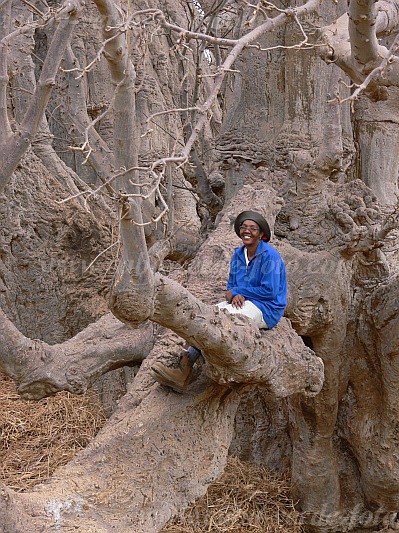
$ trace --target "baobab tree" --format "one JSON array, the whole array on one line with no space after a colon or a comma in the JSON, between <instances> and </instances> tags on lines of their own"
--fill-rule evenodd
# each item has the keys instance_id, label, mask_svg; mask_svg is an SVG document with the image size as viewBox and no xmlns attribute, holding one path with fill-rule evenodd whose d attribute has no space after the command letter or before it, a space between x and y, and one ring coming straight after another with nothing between
<instances>
[{"instance_id":1,"label":"baobab tree","mask_svg":"<svg viewBox=\"0 0 399 533\"><path fill-rule=\"evenodd\" d=\"M119 257L109 296L109 315L101 303L91 316L105 315L82 330L78 312L64 336L42 331L41 340L33 340L35 325L11 320L20 307L9 298L1 297L0 369L15 379L24 398L40 398L64 389L79 394L105 372L127 364L141 363L139 372L104 429L83 452L32 493L17 494L4 487L0 499L4 531L74 528L86 531L156 531L204 491L222 470L230 447L242 455L244 436L254 430L254 444L245 455L275 465L288 453L295 495L309 527L323 532L379 526L396 512L398 494L395 427L396 403L397 307L396 204L397 170L394 149L379 159L383 174L376 176L365 164L382 154L374 152L392 137L392 128L383 129L395 87L395 42L389 51L378 44L377 35L393 30L394 4L350 5L348 18L339 4L322 9L317 1L289 8L262 2L253 7L234 2L191 4L172 2L134 6L99 0L85 6L67 3L55 12L29 5L35 14L14 37L9 31L20 15L11 0L2 4L3 117L8 125L2 181L5 215L3 272L33 267L9 260L22 255L17 238L27 241L27 216L15 224L14 213L28 162L21 158L36 133L68 132L76 168L63 163L49 142L40 152L41 163L30 153L31 169L62 167L64 178L58 185L59 196L47 207L73 220L68 226L56 220L53 225L59 238L47 250L75 250L90 243L86 261L96 282L112 250ZM212 305L223 295L234 238L231 225L236 214L249 206L265 215L274 228L274 243L286 261L290 290L286 317L275 329L261 334L247 318L227 315ZM187 395L179 396L154 384L147 371L154 358L171 359L177 336L201 348L205 358ZM36 18L44 19L41 30L48 49L36 46L34 56L45 57L37 83L33 60L28 58L25 79L32 83L33 98L7 100L10 38L27 38L33 47ZM104 58L112 91L104 88L95 107L86 102L100 85L92 82L96 65L104 73ZM70 26L79 16L101 21L101 38L96 23L72 40ZM102 183L90 189L76 175L84 160ZM163 259L191 260L188 271L161 273ZM214 229L200 247L193 229L200 228L195 199L201 204L203 225ZM252 429L247 407L261 401L269 407ZM62 75L48 108L48 124L42 117L61 58ZM256 429L257 424L271 427L281 441L280 449ZM209 178L211 174L223 177L225 206ZM45 185L38 183L34 209L46 205ZM43 281L57 275L66 258L49 273L43 272ZM93 289L87 308L103 300ZM98 47L88 60L82 52L95 43ZM110 207L97 196L101 189L112 202ZM348 89L351 83L341 69L357 84L352 95ZM117 240L111 241L116 221L119 228ZM80 229L80 242L69 238ZM67 292L60 279L60 299ZM353 125L349 113L356 108Z\"/></svg>"}]
</instances>

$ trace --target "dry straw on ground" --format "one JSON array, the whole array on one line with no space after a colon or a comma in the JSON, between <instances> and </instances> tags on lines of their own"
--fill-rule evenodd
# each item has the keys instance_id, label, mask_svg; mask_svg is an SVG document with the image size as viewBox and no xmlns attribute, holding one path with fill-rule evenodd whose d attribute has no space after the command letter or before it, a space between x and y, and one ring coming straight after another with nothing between
<instances>
[{"instance_id":1,"label":"dry straw on ground","mask_svg":"<svg viewBox=\"0 0 399 533\"><path fill-rule=\"evenodd\" d=\"M300 514L294 509L292 500L290 496L289 483L287 479L270 473L267 469L243 462L236 458L230 457L224 473L219 480L210 485L207 494L188 509L182 517L171 520L161 532L166 533L203 533L208 532L217 533L270 532L299 533L303 531L300 521Z\"/></svg>"},{"instance_id":2,"label":"dry straw on ground","mask_svg":"<svg viewBox=\"0 0 399 533\"><path fill-rule=\"evenodd\" d=\"M105 417L100 403L93 391L81 396L73 396L67 393L60 393L53 397L34 402L20 399L11 380L0 374L0 482L18 491L24 491L49 478L56 468L65 464L81 449L88 444L105 422ZM271 474L267 469L246 463L242 463L239 459L231 457L221 478L210 486L206 495L189 508L183 516L170 522L162 531L166 533L217 533L270 532L301 533L300 516L294 509L289 493L289 483L287 479Z\"/></svg>"},{"instance_id":3,"label":"dry straw on ground","mask_svg":"<svg viewBox=\"0 0 399 533\"><path fill-rule=\"evenodd\" d=\"M104 424L105 418L101 404L94 392L90 391L81 396L73 396L68 393L60 393L55 396L38 401L25 401L20 399L11 380L0 374L0 482L17 491L23 491L49 478L56 468L65 464L80 450L85 447Z\"/></svg>"}]
</instances>

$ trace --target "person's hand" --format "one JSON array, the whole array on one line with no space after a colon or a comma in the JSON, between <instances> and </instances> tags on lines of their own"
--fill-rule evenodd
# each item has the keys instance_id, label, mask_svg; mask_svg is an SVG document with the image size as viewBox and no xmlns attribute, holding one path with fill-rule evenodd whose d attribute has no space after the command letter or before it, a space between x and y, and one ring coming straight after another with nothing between
<instances>
[{"instance_id":1,"label":"person's hand","mask_svg":"<svg viewBox=\"0 0 399 533\"><path fill-rule=\"evenodd\" d=\"M232 289L227 291L226 292L225 298L228 303L231 303L233 298L232 291Z\"/></svg>"},{"instance_id":2,"label":"person's hand","mask_svg":"<svg viewBox=\"0 0 399 533\"><path fill-rule=\"evenodd\" d=\"M245 297L239 294L238 294L236 295L235 295L231 302L233 307L240 309L242 308L245 302Z\"/></svg>"}]
</instances>

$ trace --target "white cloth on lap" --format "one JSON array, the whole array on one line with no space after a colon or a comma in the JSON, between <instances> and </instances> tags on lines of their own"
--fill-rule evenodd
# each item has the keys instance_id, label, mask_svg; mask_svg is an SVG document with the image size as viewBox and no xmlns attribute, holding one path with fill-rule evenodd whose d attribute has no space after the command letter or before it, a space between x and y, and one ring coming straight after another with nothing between
<instances>
[{"instance_id":1,"label":"white cloth on lap","mask_svg":"<svg viewBox=\"0 0 399 533\"><path fill-rule=\"evenodd\" d=\"M236 308L234 307L226 301L218 303L217 306L221 309L227 309L228 312L232 314L241 314L250 318L255 321L256 325L261 329L269 329L266 323L263 318L262 312L249 300L245 300L244 304L242 308Z\"/></svg>"}]
</instances>

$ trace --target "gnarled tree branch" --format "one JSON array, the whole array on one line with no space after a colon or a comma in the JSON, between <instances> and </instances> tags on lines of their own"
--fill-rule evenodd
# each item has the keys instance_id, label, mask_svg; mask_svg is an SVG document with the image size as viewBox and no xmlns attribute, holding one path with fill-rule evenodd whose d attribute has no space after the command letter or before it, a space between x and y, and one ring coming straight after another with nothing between
<instances>
[{"instance_id":1,"label":"gnarled tree branch","mask_svg":"<svg viewBox=\"0 0 399 533\"><path fill-rule=\"evenodd\" d=\"M60 344L50 345L42 341L29 339L19 332L0 309L0 371L13 378L17 384L19 394L26 399L38 399L65 390L75 393L83 393L100 376L111 370L128 364L139 363L146 357L153 345L153 328L149 323L136 331L122 324L110 314L105 316L72 338Z\"/></svg>"},{"instance_id":2,"label":"gnarled tree branch","mask_svg":"<svg viewBox=\"0 0 399 533\"><path fill-rule=\"evenodd\" d=\"M2 156L0 160L0 192L3 192L6 185L24 153L27 151L33 138L37 131L45 109L49 100L54 81L66 47L72 36L73 30L81 9L81 4L80 0L67 0L57 14L57 27L52 40L34 93L18 130L6 143L0 146L2 152Z\"/></svg>"},{"instance_id":3,"label":"gnarled tree branch","mask_svg":"<svg viewBox=\"0 0 399 533\"><path fill-rule=\"evenodd\" d=\"M323 381L323 363L302 342L288 324L284 321L274 329L261 334L254 322L241 315L231 315L215 307L205 304L196 298L180 285L167 278L157 275L155 312L151 319L177 333L190 343L203 350L209 366L208 370L213 379L223 384L230 383L262 384L277 396L286 396L303 391L313 396L320 391Z\"/></svg>"},{"instance_id":4,"label":"gnarled tree branch","mask_svg":"<svg viewBox=\"0 0 399 533\"><path fill-rule=\"evenodd\" d=\"M349 8L349 24L348 28L350 40L351 54L353 58L359 66L359 71L366 75L376 66L380 60L383 52L386 52L386 48L379 45L375 29L377 10L375 0L350 1Z\"/></svg>"},{"instance_id":5,"label":"gnarled tree branch","mask_svg":"<svg viewBox=\"0 0 399 533\"><path fill-rule=\"evenodd\" d=\"M8 64L7 44L2 43L0 46L0 122L2 126L0 129L0 144L3 145L11 138L12 132L8 117L7 106ZM11 10L11 0L3 2L0 8L0 40L10 32Z\"/></svg>"},{"instance_id":6,"label":"gnarled tree branch","mask_svg":"<svg viewBox=\"0 0 399 533\"><path fill-rule=\"evenodd\" d=\"M386 35L399 27L398 4L397 0L390 2L381 1L376 3L372 1L363 1L351 0L349 7L349 14L345 13L332 24L319 29L320 40L325 43L327 47L319 49L321 57L328 62L334 62L355 82L359 84L380 64L382 59L389 55L388 49L378 43L377 37ZM384 71L384 75L378 72L372 83L382 85L398 85L398 78L396 60L390 60L391 66Z\"/></svg>"}]
</instances>

